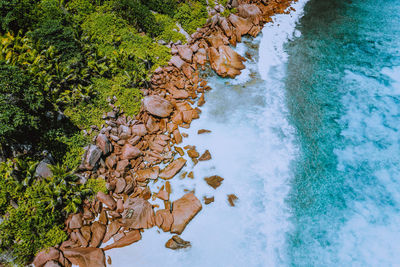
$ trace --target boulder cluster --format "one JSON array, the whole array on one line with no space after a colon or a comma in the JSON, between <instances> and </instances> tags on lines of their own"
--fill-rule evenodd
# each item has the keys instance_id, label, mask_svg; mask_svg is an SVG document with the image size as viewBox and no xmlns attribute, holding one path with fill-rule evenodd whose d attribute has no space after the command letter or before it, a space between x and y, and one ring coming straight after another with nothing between
<instances>
[{"instance_id":1,"label":"boulder cluster","mask_svg":"<svg viewBox=\"0 0 400 267\"><path fill-rule=\"evenodd\" d=\"M213 158L208 150L200 154L193 145L182 148L178 146L186 135L180 132L180 128L189 128L192 121L200 117L201 112L200 108L205 102L204 92L211 89L199 74L199 67L204 69L207 62L211 67L221 77L236 77L244 67L244 58L230 48L241 41L241 37L247 34L255 36L261 31L262 25L270 20L270 16L284 12L291 3L286 0L240 1L232 0L229 4L238 11L223 17L221 8L213 11L206 25L193 34L186 45L172 45L172 58L167 66L156 69L153 74L150 87L143 90L144 96L139 114L134 118L125 115L123 111L116 107L112 111L104 115L105 125L102 129L91 128L98 131L91 144L86 149L78 174L84 183L88 179L104 179L109 193L98 192L93 200L84 202L80 213L70 215L65 224L69 239L60 245L40 252L33 262L34 266L66 266L77 265L81 267L92 266L106 266L104 251L114 248L123 247L139 241L143 230L157 226L163 231L176 234L166 244L166 248L177 249L189 247L191 243L179 237L187 225L202 208L202 204L193 192L189 192L174 202L170 201L171 187L168 181L176 176L187 163L183 156L185 151L195 164ZM165 180L164 186L157 192L151 192L148 183L157 179ZM215 175L204 179L214 189L221 185L223 178ZM164 200L164 208L155 207L148 200L152 197ZM228 196L229 205L234 206L237 197L232 194ZM204 203L209 204L214 201L214 197L204 197ZM194 178L193 172L185 173L180 176ZM202 128L197 134L203 134L211 132Z\"/></svg>"}]
</instances>

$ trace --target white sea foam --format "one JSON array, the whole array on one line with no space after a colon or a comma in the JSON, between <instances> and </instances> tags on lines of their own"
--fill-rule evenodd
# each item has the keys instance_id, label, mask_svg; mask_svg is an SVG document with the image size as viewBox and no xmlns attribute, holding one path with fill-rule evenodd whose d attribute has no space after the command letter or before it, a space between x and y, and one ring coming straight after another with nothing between
<instances>
[{"instance_id":1,"label":"white sea foam","mask_svg":"<svg viewBox=\"0 0 400 267\"><path fill-rule=\"evenodd\" d=\"M206 94L206 103L202 110L201 118L193 122L190 129L180 129L190 135L181 146L195 145L201 154L207 149L211 152L213 160L199 163L194 167L188 158L188 164L183 171L193 171L195 178L174 178L171 182L173 190L173 200L177 199L185 193L184 189L195 190L196 197L215 196L215 202L209 205L203 205L203 210L190 222L181 237L192 242L192 248L182 251L172 251L163 247L171 234L160 232L155 228L145 231L140 242L127 247L106 251L112 258L113 266L175 266L241 266L282 266L285 262L285 232L289 230L288 216L289 212L285 202L289 189L289 182L291 178L290 163L297 151L293 144L293 130L286 120L287 112L285 105L284 84L282 80L285 73L286 54L283 49L284 43L293 36L295 24L301 15L305 0L300 0L294 4L296 11L289 15L279 15L274 17L274 23L265 27L262 36L257 38L253 42L260 43L259 54L259 62L250 60L246 64L247 70L233 80L210 77L209 82L213 90ZM225 178L222 185L215 190L210 187L204 182L203 178L211 175L219 175ZM239 199L236 207L229 207L227 200L227 194L235 193ZM249 48L241 43L236 50L243 55ZM198 135L196 131L203 128L211 130L209 134ZM160 187L164 181L158 181L152 188Z\"/></svg>"}]
</instances>

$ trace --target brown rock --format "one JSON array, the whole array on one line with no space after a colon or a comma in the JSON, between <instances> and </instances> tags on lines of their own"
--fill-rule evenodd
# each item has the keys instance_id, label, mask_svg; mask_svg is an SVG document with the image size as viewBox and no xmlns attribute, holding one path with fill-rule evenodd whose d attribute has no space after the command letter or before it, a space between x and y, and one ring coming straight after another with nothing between
<instances>
[{"instance_id":1,"label":"brown rock","mask_svg":"<svg viewBox=\"0 0 400 267\"><path fill-rule=\"evenodd\" d=\"M115 220L108 225L106 233L103 240L104 243L108 242L111 238L112 237L119 231L120 227L119 221Z\"/></svg>"},{"instance_id":2,"label":"brown rock","mask_svg":"<svg viewBox=\"0 0 400 267\"><path fill-rule=\"evenodd\" d=\"M108 218L107 211L103 209L100 213L99 220L100 223L104 225L107 225L108 221Z\"/></svg>"},{"instance_id":3,"label":"brown rock","mask_svg":"<svg viewBox=\"0 0 400 267\"><path fill-rule=\"evenodd\" d=\"M204 196L203 199L205 204L207 205L213 202L214 202L214 196L212 197L208 197Z\"/></svg>"},{"instance_id":4,"label":"brown rock","mask_svg":"<svg viewBox=\"0 0 400 267\"><path fill-rule=\"evenodd\" d=\"M122 213L124 209L123 204L123 199L118 199L117 202L117 207L116 212L121 213Z\"/></svg>"},{"instance_id":5,"label":"brown rock","mask_svg":"<svg viewBox=\"0 0 400 267\"><path fill-rule=\"evenodd\" d=\"M86 247L88 246L88 242L84 237L79 230L74 230L77 232L75 232L77 239L81 245L81 246Z\"/></svg>"},{"instance_id":6,"label":"brown rock","mask_svg":"<svg viewBox=\"0 0 400 267\"><path fill-rule=\"evenodd\" d=\"M116 180L116 184L115 193L119 194L123 192L125 188L126 184L126 183L125 179L121 178L117 178Z\"/></svg>"},{"instance_id":7,"label":"brown rock","mask_svg":"<svg viewBox=\"0 0 400 267\"><path fill-rule=\"evenodd\" d=\"M165 168L160 172L159 177L163 179L170 179L174 177L184 166L186 164L186 160L183 158L178 158L171 163Z\"/></svg>"},{"instance_id":8,"label":"brown rock","mask_svg":"<svg viewBox=\"0 0 400 267\"><path fill-rule=\"evenodd\" d=\"M260 18L262 14L260 9L256 6L258 5L250 4L244 4L242 5L241 5L237 8L239 16L245 18L250 18L256 26L257 25L259 24L259 18Z\"/></svg>"},{"instance_id":9,"label":"brown rock","mask_svg":"<svg viewBox=\"0 0 400 267\"><path fill-rule=\"evenodd\" d=\"M80 169L89 170L93 170L100 158L102 154L102 150L98 147L95 145L89 145L86 150L83 156L83 159L81 164Z\"/></svg>"},{"instance_id":10,"label":"brown rock","mask_svg":"<svg viewBox=\"0 0 400 267\"><path fill-rule=\"evenodd\" d=\"M178 144L182 142L182 137L180 133L179 129L177 129L173 131L173 133L174 139L176 144Z\"/></svg>"},{"instance_id":11,"label":"brown rock","mask_svg":"<svg viewBox=\"0 0 400 267\"><path fill-rule=\"evenodd\" d=\"M195 158L199 157L199 153L197 152L195 148L191 148L193 149L189 149L187 152L189 156L189 157L194 158Z\"/></svg>"},{"instance_id":12,"label":"brown rock","mask_svg":"<svg viewBox=\"0 0 400 267\"><path fill-rule=\"evenodd\" d=\"M105 155L106 155L112 151L112 145L111 143L105 134L99 134L96 138L96 144L102 151L104 156Z\"/></svg>"},{"instance_id":13,"label":"brown rock","mask_svg":"<svg viewBox=\"0 0 400 267\"><path fill-rule=\"evenodd\" d=\"M91 233L90 226L86 225L87 226L83 226L80 230L83 237L85 238L86 242L89 242L91 237Z\"/></svg>"},{"instance_id":14,"label":"brown rock","mask_svg":"<svg viewBox=\"0 0 400 267\"><path fill-rule=\"evenodd\" d=\"M169 196L168 192L164 191L165 190L161 190L157 193L156 197L157 195L157 199L158 198L165 201L169 200Z\"/></svg>"},{"instance_id":15,"label":"brown rock","mask_svg":"<svg viewBox=\"0 0 400 267\"><path fill-rule=\"evenodd\" d=\"M107 263L110 265L112 265L112 261L110 256L108 256L107 259Z\"/></svg>"},{"instance_id":16,"label":"brown rock","mask_svg":"<svg viewBox=\"0 0 400 267\"><path fill-rule=\"evenodd\" d=\"M182 59L189 63L193 62L192 61L192 57L193 51L186 45L179 45L178 47L177 45L178 53Z\"/></svg>"},{"instance_id":17,"label":"brown rock","mask_svg":"<svg viewBox=\"0 0 400 267\"><path fill-rule=\"evenodd\" d=\"M226 36L231 37L232 35L232 31L228 21L225 17L219 17L219 24L224 32Z\"/></svg>"},{"instance_id":18,"label":"brown rock","mask_svg":"<svg viewBox=\"0 0 400 267\"><path fill-rule=\"evenodd\" d=\"M173 249L173 250L186 248L191 246L190 242L184 240L177 235L175 235L170 239L169 239L165 245L166 248Z\"/></svg>"},{"instance_id":19,"label":"brown rock","mask_svg":"<svg viewBox=\"0 0 400 267\"><path fill-rule=\"evenodd\" d=\"M79 212L78 214L73 214L69 223L69 228L72 229L78 229L82 227L82 216Z\"/></svg>"},{"instance_id":20,"label":"brown rock","mask_svg":"<svg viewBox=\"0 0 400 267\"><path fill-rule=\"evenodd\" d=\"M195 64L196 63L202 65L206 64L207 60L207 54L205 49L204 48L200 48L194 56L193 60Z\"/></svg>"},{"instance_id":21,"label":"brown rock","mask_svg":"<svg viewBox=\"0 0 400 267\"><path fill-rule=\"evenodd\" d=\"M122 149L121 152L121 159L125 159L129 160L134 159L141 155L142 153L139 149L129 144L125 144Z\"/></svg>"},{"instance_id":22,"label":"brown rock","mask_svg":"<svg viewBox=\"0 0 400 267\"><path fill-rule=\"evenodd\" d=\"M229 20L233 25L236 29L236 30L240 35L244 35L248 33L252 27L253 25L253 24L250 19L245 19L234 14L230 14L229 18L228 18Z\"/></svg>"},{"instance_id":23,"label":"brown rock","mask_svg":"<svg viewBox=\"0 0 400 267\"><path fill-rule=\"evenodd\" d=\"M156 225L160 228L165 232L171 231L170 230L173 223L173 217L170 211L166 209L162 209L164 210L159 210L156 212L155 219Z\"/></svg>"},{"instance_id":24,"label":"brown rock","mask_svg":"<svg viewBox=\"0 0 400 267\"><path fill-rule=\"evenodd\" d=\"M122 160L118 161L116 169L116 171L123 172L128 165L129 165L129 160L127 159Z\"/></svg>"},{"instance_id":25,"label":"brown rock","mask_svg":"<svg viewBox=\"0 0 400 267\"><path fill-rule=\"evenodd\" d=\"M174 147L177 152L178 152L180 156L183 156L184 154L184 150L180 147L174 146L176 147Z\"/></svg>"},{"instance_id":26,"label":"brown rock","mask_svg":"<svg viewBox=\"0 0 400 267\"><path fill-rule=\"evenodd\" d=\"M144 108L151 114L158 117L168 117L171 113L173 111L173 107L171 103L167 100L159 96L155 95L150 95L152 96L146 96L143 100Z\"/></svg>"},{"instance_id":27,"label":"brown rock","mask_svg":"<svg viewBox=\"0 0 400 267\"><path fill-rule=\"evenodd\" d=\"M192 170L190 173L189 171L188 178L194 179L194 174Z\"/></svg>"},{"instance_id":28,"label":"brown rock","mask_svg":"<svg viewBox=\"0 0 400 267\"><path fill-rule=\"evenodd\" d=\"M60 253L56 248L52 247L49 248L41 251L36 255L36 256L33 262L33 265L36 267L40 267L44 265L47 261L54 260L58 260Z\"/></svg>"},{"instance_id":29,"label":"brown rock","mask_svg":"<svg viewBox=\"0 0 400 267\"><path fill-rule=\"evenodd\" d=\"M58 262L51 260L52 261L48 261L44 266L45 267L61 267L61 266Z\"/></svg>"},{"instance_id":30,"label":"brown rock","mask_svg":"<svg viewBox=\"0 0 400 267\"><path fill-rule=\"evenodd\" d=\"M124 204L124 211L122 214L121 225L127 228L136 229L145 229L150 228L154 226L155 222L154 214L152 206L148 201L140 197L133 198L128 198Z\"/></svg>"},{"instance_id":31,"label":"brown rock","mask_svg":"<svg viewBox=\"0 0 400 267\"><path fill-rule=\"evenodd\" d=\"M116 207L116 203L114 199L111 196L104 193L100 191L99 191L96 196L99 201L106 205L109 209L114 210Z\"/></svg>"},{"instance_id":32,"label":"brown rock","mask_svg":"<svg viewBox=\"0 0 400 267\"><path fill-rule=\"evenodd\" d=\"M231 207L232 205L232 207L235 206L235 204L238 198L235 194L228 194L227 197L228 197L228 201Z\"/></svg>"},{"instance_id":33,"label":"brown rock","mask_svg":"<svg viewBox=\"0 0 400 267\"><path fill-rule=\"evenodd\" d=\"M204 129L200 129L199 131L198 129L198 134L210 133L212 131Z\"/></svg>"},{"instance_id":34,"label":"brown rock","mask_svg":"<svg viewBox=\"0 0 400 267\"><path fill-rule=\"evenodd\" d=\"M183 68L182 67L185 63L186 62L182 60L180 56L172 56L171 61L170 59L170 63L179 69Z\"/></svg>"},{"instance_id":35,"label":"brown rock","mask_svg":"<svg viewBox=\"0 0 400 267\"><path fill-rule=\"evenodd\" d=\"M215 175L213 176L212 176L204 178L204 179L207 183L209 185L215 189L221 185L223 180L225 180L222 177Z\"/></svg>"},{"instance_id":36,"label":"brown rock","mask_svg":"<svg viewBox=\"0 0 400 267\"><path fill-rule=\"evenodd\" d=\"M116 240L113 244L107 245L109 246L104 247L104 251L106 251L113 248L119 248L127 246L131 244L140 240L141 239L141 235L139 230L131 230L131 231L117 241Z\"/></svg>"},{"instance_id":37,"label":"brown rock","mask_svg":"<svg viewBox=\"0 0 400 267\"><path fill-rule=\"evenodd\" d=\"M110 169L114 168L114 166L115 166L117 162L117 158L115 154L111 154L113 155L108 156L105 161L107 167Z\"/></svg>"},{"instance_id":38,"label":"brown rock","mask_svg":"<svg viewBox=\"0 0 400 267\"><path fill-rule=\"evenodd\" d=\"M96 221L97 222L93 222L91 226L92 238L89 245L91 247L97 247L101 244L105 234L106 230L106 226Z\"/></svg>"},{"instance_id":39,"label":"brown rock","mask_svg":"<svg viewBox=\"0 0 400 267\"><path fill-rule=\"evenodd\" d=\"M201 203L192 192L186 194L181 198L173 202L172 213L174 221L171 228L171 233L175 233L180 234L182 233L186 226L191 220L202 208Z\"/></svg>"},{"instance_id":40,"label":"brown rock","mask_svg":"<svg viewBox=\"0 0 400 267\"><path fill-rule=\"evenodd\" d=\"M204 105L205 103L204 94L203 92L198 101L198 104L196 104L200 107Z\"/></svg>"},{"instance_id":41,"label":"brown rock","mask_svg":"<svg viewBox=\"0 0 400 267\"><path fill-rule=\"evenodd\" d=\"M158 178L159 173L160 169L159 166L155 166L147 169L139 170L134 174L134 179L139 182L143 182L147 179L152 179L154 180Z\"/></svg>"},{"instance_id":42,"label":"brown rock","mask_svg":"<svg viewBox=\"0 0 400 267\"><path fill-rule=\"evenodd\" d=\"M227 46L221 46L217 49L213 47L209 48L209 55L211 67L222 77L228 77L233 78L241 73L241 70L245 68L243 62L245 59L237 53L231 48Z\"/></svg>"},{"instance_id":43,"label":"brown rock","mask_svg":"<svg viewBox=\"0 0 400 267\"><path fill-rule=\"evenodd\" d=\"M189 94L186 90L181 90L177 89L174 87L170 87L167 89L170 94L171 94L173 98L178 99L185 99L189 98L190 95Z\"/></svg>"},{"instance_id":44,"label":"brown rock","mask_svg":"<svg viewBox=\"0 0 400 267\"><path fill-rule=\"evenodd\" d=\"M146 128L144 124L139 124L132 126L131 129L132 134L138 136L144 136L148 133L147 132Z\"/></svg>"},{"instance_id":45,"label":"brown rock","mask_svg":"<svg viewBox=\"0 0 400 267\"><path fill-rule=\"evenodd\" d=\"M210 153L209 150L206 150L201 156L199 159L199 161L206 161L211 159L212 158Z\"/></svg>"},{"instance_id":46,"label":"brown rock","mask_svg":"<svg viewBox=\"0 0 400 267\"><path fill-rule=\"evenodd\" d=\"M103 250L99 248L89 247L85 248L81 247L77 248L64 249L63 252L64 255L71 263L80 267L106 267L105 260L105 256Z\"/></svg>"}]
</instances>

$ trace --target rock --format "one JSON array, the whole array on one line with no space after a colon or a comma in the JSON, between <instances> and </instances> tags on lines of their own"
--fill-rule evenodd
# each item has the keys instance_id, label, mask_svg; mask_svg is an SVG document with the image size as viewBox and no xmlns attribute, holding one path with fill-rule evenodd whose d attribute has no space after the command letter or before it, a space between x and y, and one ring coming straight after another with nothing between
<instances>
[{"instance_id":1,"label":"rock","mask_svg":"<svg viewBox=\"0 0 400 267\"><path fill-rule=\"evenodd\" d=\"M88 242L84 237L79 230L74 230L77 232L75 232L77 240L78 240L81 245L81 246L86 247L88 246Z\"/></svg>"},{"instance_id":2,"label":"rock","mask_svg":"<svg viewBox=\"0 0 400 267\"><path fill-rule=\"evenodd\" d=\"M177 152L178 152L180 156L184 156L184 150L180 147L174 146L176 147L174 147Z\"/></svg>"},{"instance_id":3,"label":"rock","mask_svg":"<svg viewBox=\"0 0 400 267\"><path fill-rule=\"evenodd\" d=\"M173 56L172 57L170 61L170 63L179 69L183 68L182 67L185 63L186 62L182 60L180 56L175 56L177 55Z\"/></svg>"},{"instance_id":4,"label":"rock","mask_svg":"<svg viewBox=\"0 0 400 267\"><path fill-rule=\"evenodd\" d=\"M119 248L127 246L131 244L140 240L141 239L141 235L139 230L132 230L124 236L119 239L119 240L114 242L114 243L104 247L104 251L106 251L113 248Z\"/></svg>"},{"instance_id":5,"label":"rock","mask_svg":"<svg viewBox=\"0 0 400 267\"><path fill-rule=\"evenodd\" d=\"M224 17L219 17L219 24L224 32L226 36L231 37L232 35L232 30L229 24L227 19Z\"/></svg>"},{"instance_id":6,"label":"rock","mask_svg":"<svg viewBox=\"0 0 400 267\"><path fill-rule=\"evenodd\" d=\"M88 220L92 220L94 219L94 215L93 214L90 210L89 208L85 207L84 206L83 219Z\"/></svg>"},{"instance_id":7,"label":"rock","mask_svg":"<svg viewBox=\"0 0 400 267\"><path fill-rule=\"evenodd\" d=\"M81 169L92 170L93 170L100 158L102 154L102 152L100 148L98 146L94 145L89 145L86 150L84 154L83 159L81 165Z\"/></svg>"},{"instance_id":8,"label":"rock","mask_svg":"<svg viewBox=\"0 0 400 267\"><path fill-rule=\"evenodd\" d=\"M238 198L235 194L228 194L227 197L228 197L228 201L231 207L232 205L232 207L235 206L235 204Z\"/></svg>"},{"instance_id":9,"label":"rock","mask_svg":"<svg viewBox=\"0 0 400 267\"><path fill-rule=\"evenodd\" d=\"M104 193L100 191L99 191L96 196L99 201L106 205L109 209L114 210L116 207L116 203L114 199L111 196Z\"/></svg>"},{"instance_id":10,"label":"rock","mask_svg":"<svg viewBox=\"0 0 400 267\"><path fill-rule=\"evenodd\" d=\"M105 258L105 256L103 250L99 248L89 247L86 248L80 247L79 248L75 248L65 249L63 251L64 256L74 265L76 265L80 267L106 267Z\"/></svg>"},{"instance_id":11,"label":"rock","mask_svg":"<svg viewBox=\"0 0 400 267\"><path fill-rule=\"evenodd\" d=\"M48 261L44 266L45 267L61 267L61 266L58 262L51 260L52 261Z\"/></svg>"},{"instance_id":12,"label":"rock","mask_svg":"<svg viewBox=\"0 0 400 267\"><path fill-rule=\"evenodd\" d=\"M200 107L204 105L205 103L204 94L203 92L198 101L198 104L196 104Z\"/></svg>"},{"instance_id":13,"label":"rock","mask_svg":"<svg viewBox=\"0 0 400 267\"><path fill-rule=\"evenodd\" d=\"M199 131L198 129L198 134L211 133L211 131L209 130L204 129L200 129Z\"/></svg>"},{"instance_id":14,"label":"rock","mask_svg":"<svg viewBox=\"0 0 400 267\"><path fill-rule=\"evenodd\" d=\"M215 189L221 185L223 180L225 180L222 177L215 175L213 176L212 176L204 178L204 179L207 183L209 185Z\"/></svg>"},{"instance_id":15,"label":"rock","mask_svg":"<svg viewBox=\"0 0 400 267\"><path fill-rule=\"evenodd\" d=\"M36 169L35 174L36 175L40 177L45 178L53 176L53 174L49 166L50 164L47 160L43 160L37 165Z\"/></svg>"},{"instance_id":16,"label":"rock","mask_svg":"<svg viewBox=\"0 0 400 267\"><path fill-rule=\"evenodd\" d=\"M159 166L154 166L154 167L146 169L136 171L134 174L134 179L139 182L143 182L147 179L151 179L154 180L158 178L159 173L160 169Z\"/></svg>"},{"instance_id":17,"label":"rock","mask_svg":"<svg viewBox=\"0 0 400 267\"><path fill-rule=\"evenodd\" d=\"M171 231L170 230L173 223L173 218L172 214L169 210L165 209L161 210L159 210L156 212L155 219L156 225L165 232Z\"/></svg>"},{"instance_id":18,"label":"rock","mask_svg":"<svg viewBox=\"0 0 400 267\"><path fill-rule=\"evenodd\" d=\"M171 233L181 234L187 225L191 220L202 208L201 203L192 192L186 194L181 198L173 202L172 211L173 219L174 221L171 228Z\"/></svg>"},{"instance_id":19,"label":"rock","mask_svg":"<svg viewBox=\"0 0 400 267\"><path fill-rule=\"evenodd\" d=\"M151 96L146 96L143 100L144 108L151 114L158 117L168 117L171 113L173 111L173 107L171 103L167 100L159 96L153 95Z\"/></svg>"},{"instance_id":20,"label":"rock","mask_svg":"<svg viewBox=\"0 0 400 267\"><path fill-rule=\"evenodd\" d=\"M119 221L115 220L108 225L106 233L103 240L104 243L108 242L111 238L112 237L119 231L120 227Z\"/></svg>"},{"instance_id":21,"label":"rock","mask_svg":"<svg viewBox=\"0 0 400 267\"><path fill-rule=\"evenodd\" d=\"M189 149L187 152L189 156L189 157L194 158L195 158L199 157L199 153L197 152L195 148L191 148L193 149Z\"/></svg>"},{"instance_id":22,"label":"rock","mask_svg":"<svg viewBox=\"0 0 400 267\"><path fill-rule=\"evenodd\" d=\"M189 171L188 178L194 179L194 174L192 170L190 173Z\"/></svg>"},{"instance_id":23,"label":"rock","mask_svg":"<svg viewBox=\"0 0 400 267\"><path fill-rule=\"evenodd\" d=\"M118 129L118 131L120 139L124 140L128 139L131 135L132 134L131 132L131 128L125 125L120 125Z\"/></svg>"},{"instance_id":24,"label":"rock","mask_svg":"<svg viewBox=\"0 0 400 267\"><path fill-rule=\"evenodd\" d=\"M108 156L105 161L106 166L110 169L113 169L117 162L117 158L115 154L111 154L113 155Z\"/></svg>"},{"instance_id":25,"label":"rock","mask_svg":"<svg viewBox=\"0 0 400 267\"><path fill-rule=\"evenodd\" d=\"M112 265L112 261L110 256L108 256L107 259L107 263L110 265Z\"/></svg>"},{"instance_id":26,"label":"rock","mask_svg":"<svg viewBox=\"0 0 400 267\"><path fill-rule=\"evenodd\" d=\"M256 6L258 5L250 4L245 4L241 5L237 8L239 16L245 18L250 18L256 26L257 25L259 24L259 19L262 15L261 10Z\"/></svg>"},{"instance_id":27,"label":"rock","mask_svg":"<svg viewBox=\"0 0 400 267\"><path fill-rule=\"evenodd\" d=\"M181 90L177 89L173 86L172 86L167 89L170 94L171 94L174 99L185 99L189 98L190 95L189 94L186 90Z\"/></svg>"},{"instance_id":28,"label":"rock","mask_svg":"<svg viewBox=\"0 0 400 267\"><path fill-rule=\"evenodd\" d=\"M129 144L125 144L122 149L121 152L121 159L125 159L129 160L134 159L140 156L142 153L138 148L133 146Z\"/></svg>"},{"instance_id":29,"label":"rock","mask_svg":"<svg viewBox=\"0 0 400 267\"><path fill-rule=\"evenodd\" d=\"M40 251L36 256L33 262L33 264L35 267L39 267L43 266L46 262L53 260L58 260L58 259L60 255L60 251L53 247L50 247L50 248Z\"/></svg>"},{"instance_id":30,"label":"rock","mask_svg":"<svg viewBox=\"0 0 400 267\"><path fill-rule=\"evenodd\" d=\"M175 235L170 239L169 239L165 245L166 248L173 249L173 250L187 248L187 247L191 247L191 245L189 241L186 241L181 238L177 235Z\"/></svg>"},{"instance_id":31,"label":"rock","mask_svg":"<svg viewBox=\"0 0 400 267\"><path fill-rule=\"evenodd\" d=\"M199 49L194 56L193 60L195 64L196 63L202 65L206 64L207 60L207 54L205 49L203 48L199 48Z\"/></svg>"},{"instance_id":32,"label":"rock","mask_svg":"<svg viewBox=\"0 0 400 267\"><path fill-rule=\"evenodd\" d=\"M96 138L96 144L101 150L103 154L104 155L105 155L109 154L112 150L112 148L113 148L111 143L105 134L99 134Z\"/></svg>"},{"instance_id":33,"label":"rock","mask_svg":"<svg viewBox=\"0 0 400 267\"><path fill-rule=\"evenodd\" d=\"M174 139L176 144L180 144L182 141L182 137L180 133L179 129L177 129L173 131L173 133Z\"/></svg>"},{"instance_id":34,"label":"rock","mask_svg":"<svg viewBox=\"0 0 400 267\"><path fill-rule=\"evenodd\" d=\"M123 199L118 199L117 202L117 207L116 212L121 213L122 213L124 209L123 204Z\"/></svg>"},{"instance_id":35,"label":"rock","mask_svg":"<svg viewBox=\"0 0 400 267\"><path fill-rule=\"evenodd\" d=\"M148 133L147 132L146 128L144 124L137 124L139 125L135 125L131 127L131 131L133 135L140 136L144 136Z\"/></svg>"},{"instance_id":36,"label":"rock","mask_svg":"<svg viewBox=\"0 0 400 267\"><path fill-rule=\"evenodd\" d=\"M157 193L156 197L157 195L157 199L158 198L165 201L169 200L169 196L168 192L164 191L165 190L161 190Z\"/></svg>"},{"instance_id":37,"label":"rock","mask_svg":"<svg viewBox=\"0 0 400 267\"><path fill-rule=\"evenodd\" d=\"M86 242L89 242L91 237L91 233L90 226L86 225L87 226L83 226L80 230L83 237L85 238Z\"/></svg>"},{"instance_id":38,"label":"rock","mask_svg":"<svg viewBox=\"0 0 400 267\"><path fill-rule=\"evenodd\" d=\"M100 213L99 219L98 221L104 225L107 225L108 221L108 218L107 211L103 209Z\"/></svg>"},{"instance_id":39,"label":"rock","mask_svg":"<svg viewBox=\"0 0 400 267\"><path fill-rule=\"evenodd\" d=\"M79 212L78 214L73 214L69 223L69 228L72 229L78 229L82 227L82 216Z\"/></svg>"},{"instance_id":40,"label":"rock","mask_svg":"<svg viewBox=\"0 0 400 267\"><path fill-rule=\"evenodd\" d=\"M189 63L193 62L192 61L192 59L193 51L186 45L180 45L176 48L178 49L178 53L182 59Z\"/></svg>"},{"instance_id":41,"label":"rock","mask_svg":"<svg viewBox=\"0 0 400 267\"><path fill-rule=\"evenodd\" d=\"M104 236L106 232L106 226L97 221L95 222L93 222L91 226L92 238L89 245L91 247L98 247L102 243Z\"/></svg>"},{"instance_id":42,"label":"rock","mask_svg":"<svg viewBox=\"0 0 400 267\"><path fill-rule=\"evenodd\" d=\"M209 150L206 150L201 156L199 159L199 161L206 161L211 159L212 158L210 153Z\"/></svg>"},{"instance_id":43,"label":"rock","mask_svg":"<svg viewBox=\"0 0 400 267\"><path fill-rule=\"evenodd\" d=\"M121 178L117 178L116 181L116 187L114 192L118 194L122 193L124 191L126 184L126 183L125 179Z\"/></svg>"},{"instance_id":44,"label":"rock","mask_svg":"<svg viewBox=\"0 0 400 267\"><path fill-rule=\"evenodd\" d=\"M204 196L203 199L205 204L207 205L213 202L214 202L214 196L212 197L208 197Z\"/></svg>"},{"instance_id":45,"label":"rock","mask_svg":"<svg viewBox=\"0 0 400 267\"><path fill-rule=\"evenodd\" d=\"M241 70L245 68L243 62L245 59L237 53L231 48L227 46L223 45L217 49L213 47L209 48L209 55L211 67L222 77L228 77L233 78L241 73Z\"/></svg>"},{"instance_id":46,"label":"rock","mask_svg":"<svg viewBox=\"0 0 400 267\"><path fill-rule=\"evenodd\" d=\"M186 164L186 160L183 158L178 158L171 163L165 168L160 172L159 177L163 179L170 179L174 177L184 166Z\"/></svg>"},{"instance_id":47,"label":"rock","mask_svg":"<svg viewBox=\"0 0 400 267\"><path fill-rule=\"evenodd\" d=\"M206 39L208 44L210 45L210 49L212 47L216 49L217 49L221 46L227 45L229 42L228 38L224 35L220 33L222 32L218 32L211 35Z\"/></svg>"},{"instance_id":48,"label":"rock","mask_svg":"<svg viewBox=\"0 0 400 267\"><path fill-rule=\"evenodd\" d=\"M129 160L127 159L122 160L118 161L116 169L116 171L121 172L123 172L128 165L129 165Z\"/></svg>"},{"instance_id":49,"label":"rock","mask_svg":"<svg viewBox=\"0 0 400 267\"><path fill-rule=\"evenodd\" d=\"M231 23L232 23L239 35L242 35L240 36L247 34L250 30L252 28L253 24L250 20L246 19L245 19L234 14L230 14L229 18L228 18Z\"/></svg>"},{"instance_id":50,"label":"rock","mask_svg":"<svg viewBox=\"0 0 400 267\"><path fill-rule=\"evenodd\" d=\"M154 214L152 206L148 201L140 197L133 198L128 198L124 204L124 211L122 214L121 225L127 228L136 229L145 229L150 228L154 226L155 222Z\"/></svg>"}]
</instances>

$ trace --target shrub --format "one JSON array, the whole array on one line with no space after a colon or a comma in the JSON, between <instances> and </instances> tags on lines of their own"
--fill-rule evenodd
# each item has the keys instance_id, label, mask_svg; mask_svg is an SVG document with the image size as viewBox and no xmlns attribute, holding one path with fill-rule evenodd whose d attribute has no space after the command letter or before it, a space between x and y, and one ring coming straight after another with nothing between
<instances>
[{"instance_id":1,"label":"shrub","mask_svg":"<svg viewBox=\"0 0 400 267\"><path fill-rule=\"evenodd\" d=\"M0 0L0 33L5 33L10 31L16 33L20 31L25 32L33 26L37 20L38 16L38 9L39 1L33 0Z\"/></svg>"},{"instance_id":2,"label":"shrub","mask_svg":"<svg viewBox=\"0 0 400 267\"><path fill-rule=\"evenodd\" d=\"M181 3L176 14L175 14L174 18L179 21L183 28L190 34L196 31L196 29L203 26L206 22L208 15L207 11L206 6L198 2L190 2L186 3Z\"/></svg>"}]
</instances>

